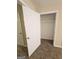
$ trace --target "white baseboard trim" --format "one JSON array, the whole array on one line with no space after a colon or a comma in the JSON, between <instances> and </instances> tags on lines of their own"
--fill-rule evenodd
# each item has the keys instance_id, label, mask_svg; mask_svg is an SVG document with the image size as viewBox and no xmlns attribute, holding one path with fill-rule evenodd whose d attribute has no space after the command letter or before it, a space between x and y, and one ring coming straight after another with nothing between
<instances>
[{"instance_id":1,"label":"white baseboard trim","mask_svg":"<svg viewBox=\"0 0 79 59\"><path fill-rule=\"evenodd\" d=\"M57 47L62 48L62 46L60 45L54 45L54 47Z\"/></svg>"},{"instance_id":2,"label":"white baseboard trim","mask_svg":"<svg viewBox=\"0 0 79 59\"><path fill-rule=\"evenodd\" d=\"M52 39L47 39L41 38L42 41L42 39L45 40L54 40Z\"/></svg>"}]
</instances>

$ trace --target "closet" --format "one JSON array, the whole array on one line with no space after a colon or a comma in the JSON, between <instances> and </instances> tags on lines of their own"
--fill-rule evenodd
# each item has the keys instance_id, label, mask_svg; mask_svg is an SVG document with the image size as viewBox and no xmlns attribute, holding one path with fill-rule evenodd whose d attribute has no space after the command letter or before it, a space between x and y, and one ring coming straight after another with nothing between
<instances>
[{"instance_id":1,"label":"closet","mask_svg":"<svg viewBox=\"0 0 79 59\"><path fill-rule=\"evenodd\" d=\"M54 38L55 26L55 21L56 13L53 13L49 14L41 14L41 39L53 40Z\"/></svg>"}]
</instances>

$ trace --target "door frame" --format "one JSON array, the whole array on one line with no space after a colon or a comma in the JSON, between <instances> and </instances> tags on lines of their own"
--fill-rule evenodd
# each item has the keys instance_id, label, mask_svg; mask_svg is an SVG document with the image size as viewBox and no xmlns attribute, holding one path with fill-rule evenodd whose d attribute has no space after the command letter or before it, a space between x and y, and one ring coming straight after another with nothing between
<instances>
[{"instance_id":1,"label":"door frame","mask_svg":"<svg viewBox=\"0 0 79 59\"><path fill-rule=\"evenodd\" d=\"M53 11L45 12L41 12L40 15L52 14L54 14L55 13L57 17L57 15L58 11L56 10L57 11ZM55 37L56 29L56 20L57 20L55 16L55 22L54 33L54 39L53 37L54 41L53 39L53 46L54 44Z\"/></svg>"},{"instance_id":2,"label":"door frame","mask_svg":"<svg viewBox=\"0 0 79 59\"><path fill-rule=\"evenodd\" d=\"M26 48L27 43L26 40L26 36L25 29L24 22L23 18L24 20L23 14L22 5L18 4L17 5L17 12L19 13L21 24L22 29L22 33L20 33L24 35L23 36L24 45Z\"/></svg>"},{"instance_id":3,"label":"door frame","mask_svg":"<svg viewBox=\"0 0 79 59\"><path fill-rule=\"evenodd\" d=\"M17 1L17 12L19 13L21 20L20 18L21 23L21 27L24 29L22 29L23 35L24 39L23 37L24 41L23 39L24 43L24 47L26 47L27 53L26 51L28 57L29 55L28 54L28 50L27 43L26 34L24 22L24 17L22 5L24 5L25 7L25 5L22 1L18 0ZM19 7L18 8L18 6L19 6Z\"/></svg>"}]
</instances>

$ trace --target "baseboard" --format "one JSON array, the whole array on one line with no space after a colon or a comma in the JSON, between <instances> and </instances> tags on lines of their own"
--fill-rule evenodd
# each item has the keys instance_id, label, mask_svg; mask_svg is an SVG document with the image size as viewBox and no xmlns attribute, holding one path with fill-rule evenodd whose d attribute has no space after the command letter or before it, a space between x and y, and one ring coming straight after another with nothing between
<instances>
[{"instance_id":1,"label":"baseboard","mask_svg":"<svg viewBox=\"0 0 79 59\"><path fill-rule=\"evenodd\" d=\"M60 45L54 45L54 47L57 47L62 48L62 46Z\"/></svg>"},{"instance_id":2,"label":"baseboard","mask_svg":"<svg viewBox=\"0 0 79 59\"><path fill-rule=\"evenodd\" d=\"M46 39L42 38L40 39L47 40L54 40L52 39Z\"/></svg>"}]
</instances>

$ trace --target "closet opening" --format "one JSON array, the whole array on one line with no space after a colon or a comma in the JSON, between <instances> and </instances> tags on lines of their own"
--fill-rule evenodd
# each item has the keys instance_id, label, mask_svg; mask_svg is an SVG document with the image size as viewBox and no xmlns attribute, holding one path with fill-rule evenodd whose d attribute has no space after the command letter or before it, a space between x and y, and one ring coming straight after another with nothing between
<instances>
[{"instance_id":1,"label":"closet opening","mask_svg":"<svg viewBox=\"0 0 79 59\"><path fill-rule=\"evenodd\" d=\"M47 43L52 45L53 47L54 42L53 44L54 40L55 28L56 15L56 13L51 13L47 14L41 14L40 18L41 16L41 41L44 45L44 43L48 44Z\"/></svg>"}]
</instances>

